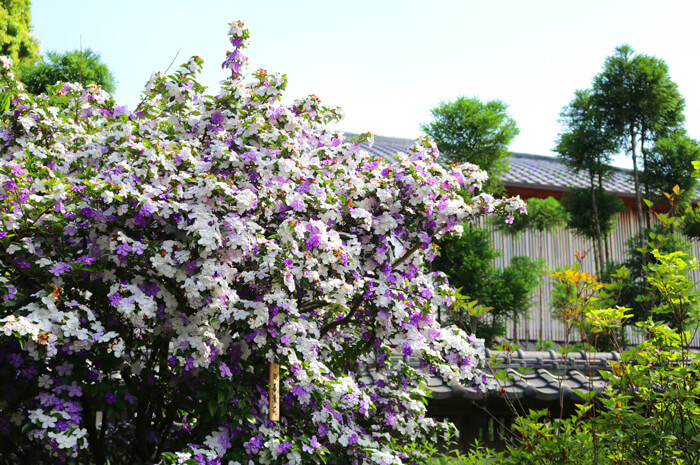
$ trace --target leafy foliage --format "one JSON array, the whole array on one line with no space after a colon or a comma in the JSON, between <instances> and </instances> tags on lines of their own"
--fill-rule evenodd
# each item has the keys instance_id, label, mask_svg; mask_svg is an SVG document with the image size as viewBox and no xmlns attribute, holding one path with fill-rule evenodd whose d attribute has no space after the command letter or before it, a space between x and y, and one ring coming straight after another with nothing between
<instances>
[{"instance_id":1,"label":"leafy foliage","mask_svg":"<svg viewBox=\"0 0 700 465\"><path fill-rule=\"evenodd\" d=\"M681 231L684 235L690 238L696 239L700 239L700 208L688 206L684 211L682 216L680 225Z\"/></svg>"},{"instance_id":2,"label":"leafy foliage","mask_svg":"<svg viewBox=\"0 0 700 465\"><path fill-rule=\"evenodd\" d=\"M106 92L112 93L115 89L115 78L106 65L100 59L100 55L89 49L81 51L76 50L63 53L47 52L48 59L29 63L22 64L19 69L18 76L19 80L23 82L27 91L35 95L46 93L49 87L61 82L75 82L85 86L92 84L101 86Z\"/></svg>"},{"instance_id":3,"label":"leafy foliage","mask_svg":"<svg viewBox=\"0 0 700 465\"><path fill-rule=\"evenodd\" d=\"M596 229L591 206L591 192L589 188L570 188L562 199L561 203L568 215L567 226L575 232L586 238L593 239L596 237ZM614 231L616 215L624 211L625 207L623 203L619 198L595 188L596 203L598 207L600 230L603 236L606 237Z\"/></svg>"},{"instance_id":4,"label":"leafy foliage","mask_svg":"<svg viewBox=\"0 0 700 465\"><path fill-rule=\"evenodd\" d=\"M670 78L668 67L662 59L642 54L636 54L627 44L616 48L615 53L606 59L603 70L594 79L593 90L595 97L595 103L599 110L606 132L616 139L632 158L639 228L641 230L643 226L642 186L639 179L640 168L646 166L647 144L667 135L680 128L685 119L683 112L685 104L676 84ZM644 159L638 161L640 153Z\"/></svg>"},{"instance_id":5,"label":"leafy foliage","mask_svg":"<svg viewBox=\"0 0 700 465\"><path fill-rule=\"evenodd\" d=\"M649 190L648 196L653 199L667 201L667 197L662 194L673 192L675 185L682 192L681 196L674 201L678 203L687 203L696 195L697 178L693 176L693 168L692 161L700 161L700 143L690 137L683 131L675 131L668 136L660 138L656 141L652 148L646 149L644 170L640 174L640 180Z\"/></svg>"},{"instance_id":6,"label":"leafy foliage","mask_svg":"<svg viewBox=\"0 0 700 465\"><path fill-rule=\"evenodd\" d=\"M513 236L518 236L528 230L534 231L538 233L559 228L567 224L567 213L560 202L551 196L543 199L533 197L526 200L527 210L527 215L522 215L510 217L505 220L501 219L493 219L497 228Z\"/></svg>"},{"instance_id":7,"label":"leafy foliage","mask_svg":"<svg viewBox=\"0 0 700 465\"><path fill-rule=\"evenodd\" d=\"M501 270L495 268L493 261L500 253L492 248L489 230L472 227L466 229L460 238L443 240L440 244L440 254L433 263L435 268L447 274L451 284L459 289L461 294L478 302L480 306L490 308L489 312L476 318L464 307L456 306L448 315L448 322L453 323L467 331L473 331L477 336L485 339L487 345L491 346L497 339L505 334L507 321L527 318L527 313L531 304L532 296L539 283L544 271L544 263L525 257L513 257L509 266Z\"/></svg>"},{"instance_id":8,"label":"leafy foliage","mask_svg":"<svg viewBox=\"0 0 700 465\"><path fill-rule=\"evenodd\" d=\"M572 289L564 299L567 311L564 316L570 324L589 327L593 347L597 348L597 339L604 336L622 355L622 360L612 365L612 370L606 375L607 385L602 395L588 395L571 418L551 418L547 411L531 411L528 416L518 418L511 431L513 440L503 455L483 448L473 452L464 463L476 463L480 460L502 464L571 464L592 463L605 465L638 464L687 464L700 462L700 404L696 401L700 395L700 354L689 351L690 329L696 326L700 316L698 296L688 272L697 268L696 260L679 251L667 253L656 250L652 252L654 259L647 267L646 282L659 296L649 318L636 324L645 341L626 351L618 338L619 332L632 315L629 309L616 304L621 280L628 278L624 269L617 273L611 283L600 283L593 277L574 268L556 273L554 277L562 282L565 288ZM663 243L656 235L653 240ZM671 327L664 321L675 322ZM662 223L669 220L662 217Z\"/></svg>"},{"instance_id":9,"label":"leafy foliage","mask_svg":"<svg viewBox=\"0 0 700 465\"><path fill-rule=\"evenodd\" d=\"M433 122L421 125L421 129L435 141L446 162L451 163L474 163L489 173L490 179L485 185L486 190L497 190L500 186L500 179L507 169L508 146L519 133L516 123L507 113L507 105L499 101L482 102L476 98L460 97L453 102L443 102L432 110Z\"/></svg>"},{"instance_id":10,"label":"leafy foliage","mask_svg":"<svg viewBox=\"0 0 700 465\"><path fill-rule=\"evenodd\" d=\"M569 221L569 227L581 232L573 223L586 228L584 235L593 241L595 256L598 272L602 273L603 266L608 257L604 256L604 243L609 233L608 216L610 212L604 209L610 205L600 205L598 202L612 199L602 199L604 178L614 169L610 166L610 157L616 149L617 137L606 130L601 109L596 104L596 95L590 90L576 91L574 100L561 112L567 130L561 135L556 148L560 159L576 172L585 172L588 179L587 199L582 202L577 202L575 214L570 207L566 209L578 218Z\"/></svg>"},{"instance_id":11,"label":"leafy foliage","mask_svg":"<svg viewBox=\"0 0 700 465\"><path fill-rule=\"evenodd\" d=\"M497 199L480 193L466 204L458 192L479 189L486 175L473 165L443 167L436 162L439 152L426 137L392 163L372 157L361 148L371 135L348 140L327 125L340 119L340 111L324 107L315 95L281 104L287 77L260 70L244 80L248 31L237 21L229 29L231 47L222 66L231 73L215 97L198 80L203 60L194 56L171 75L153 74L136 112L119 105L100 86L66 83L37 96L26 93L15 78L10 59L0 58L0 86L5 90L0 128L0 298L0 464L159 464L314 463L403 464L426 459L409 444L432 442L453 428L425 416L428 376L485 388L478 366L483 357L483 342L454 327L443 327L435 320L435 308L451 304L455 295L444 275L427 269L436 252L434 241L459 233L461 223L473 223L487 212L506 216L525 207L519 199ZM397 353L418 357L422 366L415 367L393 360ZM270 389L272 365L279 365L280 393ZM56 93L66 98L65 108L50 105Z\"/></svg>"},{"instance_id":12,"label":"leafy foliage","mask_svg":"<svg viewBox=\"0 0 700 465\"><path fill-rule=\"evenodd\" d=\"M650 316L652 308L656 307L661 297L654 287L648 284L649 266L654 266L657 260L655 255L655 251L665 254L680 252L684 254L689 254L691 249L690 244L674 230L669 229L668 224L661 223L637 235L628 241L627 248L627 259L623 264L629 271L629 277L620 291L619 304L632 308L636 320L644 320ZM674 224L678 221L674 219Z\"/></svg>"},{"instance_id":13,"label":"leafy foliage","mask_svg":"<svg viewBox=\"0 0 700 465\"><path fill-rule=\"evenodd\" d=\"M555 150L562 161L576 172L582 171L586 173L591 181L591 187L598 183L612 169L610 165L611 156L616 149L616 137L606 132L601 110L596 103L596 95L590 90L576 90L574 99L562 110L561 118L567 129L560 136Z\"/></svg>"},{"instance_id":14,"label":"leafy foliage","mask_svg":"<svg viewBox=\"0 0 700 465\"><path fill-rule=\"evenodd\" d=\"M2 0L0 3L0 56L5 56L16 62L31 62L39 58L39 50L38 41L31 34L31 4L30 0Z\"/></svg>"}]
</instances>

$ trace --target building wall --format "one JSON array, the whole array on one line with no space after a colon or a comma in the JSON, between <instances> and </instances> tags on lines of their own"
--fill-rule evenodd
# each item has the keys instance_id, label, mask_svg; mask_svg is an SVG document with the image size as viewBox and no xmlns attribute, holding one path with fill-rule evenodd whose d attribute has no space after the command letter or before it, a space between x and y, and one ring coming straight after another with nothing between
<instances>
[{"instance_id":1,"label":"building wall","mask_svg":"<svg viewBox=\"0 0 700 465\"><path fill-rule=\"evenodd\" d=\"M492 231L494 248L502 253L496 260L496 266L500 268L508 265L512 256L527 256L533 259L544 258L547 263L548 270L553 271L560 267L569 267L576 261L575 254L587 254L581 263L581 270L595 275L595 260L593 254L593 246L591 241L577 236L567 229L561 229L542 233L541 239L536 232L528 232L516 239L497 230L486 221L483 225ZM535 295L530 310L530 318L519 323L515 330L510 323L507 336L509 340L519 340L526 348L532 348L532 341L545 340L560 343L566 340L565 326L553 316L551 307L552 279L546 277L543 284ZM618 224L608 240L611 259L617 263L623 262L626 258L626 242L637 233L636 213L630 210L618 216ZM691 241L694 257L700 257L700 244L695 240ZM633 344L640 342L640 337L629 330L628 341ZM694 282L700 282L700 271L695 270L690 273ZM575 332L568 339L572 342L579 342L580 336ZM693 346L700 347L700 337L696 334L693 340ZM540 314L540 294L542 298L542 311ZM531 341L529 345L525 341Z\"/></svg>"}]
</instances>

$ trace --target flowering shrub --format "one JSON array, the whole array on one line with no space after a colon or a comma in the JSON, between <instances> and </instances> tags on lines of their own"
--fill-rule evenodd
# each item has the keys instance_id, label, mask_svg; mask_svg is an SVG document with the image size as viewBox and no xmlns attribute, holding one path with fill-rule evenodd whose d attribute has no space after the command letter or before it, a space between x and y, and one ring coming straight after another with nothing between
<instances>
[{"instance_id":1,"label":"flowering shrub","mask_svg":"<svg viewBox=\"0 0 700 465\"><path fill-rule=\"evenodd\" d=\"M217 96L208 96L196 76L203 62L195 56L171 76L153 75L135 112L120 106L98 87L59 83L53 91L70 103L63 110L48 106L49 96L28 96L14 78L10 61L3 58L0 81L3 98L0 159L0 243L2 312L0 318L0 446L4 463L208 463L409 463L415 459L394 445L433 437L447 427L425 417L426 376L436 373L453 382L482 384L477 366L482 356L480 341L456 329L439 327L432 314L436 306L449 303L452 293L443 275L428 273L425 265L437 252L432 240L454 232L484 213L508 215L524 207L520 199L500 200L480 193L467 206L456 190L478 188L487 175L472 165L445 167L436 164L437 150L429 139L421 140L393 163L371 158L359 145L372 137L348 140L325 125L340 118L340 111L323 107L315 95L283 106L280 100L287 78L258 70L249 82L243 80L248 32L235 22L229 31L233 48L223 64L232 72ZM269 421L268 367L272 362L281 365L280 421ZM424 363L421 371L392 360L392 353L418 356Z\"/></svg>"}]
</instances>

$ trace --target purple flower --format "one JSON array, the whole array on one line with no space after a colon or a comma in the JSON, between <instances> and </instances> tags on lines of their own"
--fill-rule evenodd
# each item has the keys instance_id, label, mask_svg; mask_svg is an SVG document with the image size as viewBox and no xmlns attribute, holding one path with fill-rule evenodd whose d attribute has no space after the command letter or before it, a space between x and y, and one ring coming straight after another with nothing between
<instances>
[{"instance_id":1,"label":"purple flower","mask_svg":"<svg viewBox=\"0 0 700 465\"><path fill-rule=\"evenodd\" d=\"M262 434L260 434L255 437L251 438L248 442L244 443L244 448L249 454L253 454L258 452L262 448L264 443Z\"/></svg>"},{"instance_id":2,"label":"purple flower","mask_svg":"<svg viewBox=\"0 0 700 465\"><path fill-rule=\"evenodd\" d=\"M16 287L12 285L6 285L6 287L7 293L6 293L1 296L7 301L13 300L16 295L17 291Z\"/></svg>"},{"instance_id":3,"label":"purple flower","mask_svg":"<svg viewBox=\"0 0 700 465\"><path fill-rule=\"evenodd\" d=\"M197 272L198 268L197 262L194 260L190 260L184 264L184 268L187 273L191 276Z\"/></svg>"},{"instance_id":4,"label":"purple flower","mask_svg":"<svg viewBox=\"0 0 700 465\"><path fill-rule=\"evenodd\" d=\"M309 440L309 444L303 444L302 446L302 450L309 453L313 453L315 449L317 449L321 447L321 445L317 440L316 436L311 436L313 437Z\"/></svg>"},{"instance_id":5,"label":"purple flower","mask_svg":"<svg viewBox=\"0 0 700 465\"><path fill-rule=\"evenodd\" d=\"M66 420L62 419L61 419L57 421L56 425L56 429L57 429L62 432L67 431L69 428L69 424Z\"/></svg>"},{"instance_id":6,"label":"purple flower","mask_svg":"<svg viewBox=\"0 0 700 465\"><path fill-rule=\"evenodd\" d=\"M111 405L115 404L118 398L118 397L116 394L112 393L107 393L105 397L106 397L106 402Z\"/></svg>"},{"instance_id":7,"label":"purple flower","mask_svg":"<svg viewBox=\"0 0 700 465\"><path fill-rule=\"evenodd\" d=\"M62 274L72 270L71 266L63 262L58 262L52 266L49 270L54 276L59 276Z\"/></svg>"},{"instance_id":8,"label":"purple flower","mask_svg":"<svg viewBox=\"0 0 700 465\"><path fill-rule=\"evenodd\" d=\"M293 446L292 443L286 442L282 442L278 447L278 453L283 454L288 452L292 447Z\"/></svg>"},{"instance_id":9,"label":"purple flower","mask_svg":"<svg viewBox=\"0 0 700 465\"><path fill-rule=\"evenodd\" d=\"M71 397L78 397L82 395L82 390L80 386L78 386L77 382L73 381L69 387L68 385L68 396Z\"/></svg>"},{"instance_id":10,"label":"purple flower","mask_svg":"<svg viewBox=\"0 0 700 465\"><path fill-rule=\"evenodd\" d=\"M143 244L140 242L134 242L131 246L132 251L137 255L140 257L147 248L147 245Z\"/></svg>"},{"instance_id":11,"label":"purple flower","mask_svg":"<svg viewBox=\"0 0 700 465\"><path fill-rule=\"evenodd\" d=\"M125 257L132 251L132 247L129 244L123 243L119 245L118 245L116 249L116 253L120 256Z\"/></svg>"},{"instance_id":12,"label":"purple flower","mask_svg":"<svg viewBox=\"0 0 700 465\"><path fill-rule=\"evenodd\" d=\"M125 401L131 405L135 405L136 401L137 401L137 397L133 395L128 392L127 391L124 395L124 397Z\"/></svg>"},{"instance_id":13,"label":"purple flower","mask_svg":"<svg viewBox=\"0 0 700 465\"><path fill-rule=\"evenodd\" d=\"M8 357L11 365L15 367L15 368L19 368L23 361L23 357L19 354L12 353Z\"/></svg>"},{"instance_id":14,"label":"purple flower","mask_svg":"<svg viewBox=\"0 0 700 465\"><path fill-rule=\"evenodd\" d=\"M329 431L329 430L328 426L322 423L320 425L319 423L319 428L318 430L319 436L324 437Z\"/></svg>"},{"instance_id":15,"label":"purple flower","mask_svg":"<svg viewBox=\"0 0 700 465\"><path fill-rule=\"evenodd\" d=\"M59 376L65 376L70 375L74 366L73 364L66 362L64 362L64 363L56 368L57 372Z\"/></svg>"},{"instance_id":16,"label":"purple flower","mask_svg":"<svg viewBox=\"0 0 700 465\"><path fill-rule=\"evenodd\" d=\"M113 294L108 295L108 299L110 300L110 304L114 307L118 307L122 299L122 297L118 292L114 292Z\"/></svg>"},{"instance_id":17,"label":"purple flower","mask_svg":"<svg viewBox=\"0 0 700 465\"><path fill-rule=\"evenodd\" d=\"M211 122L215 125L219 125L223 122L224 118L223 114L222 113L217 111L211 115Z\"/></svg>"},{"instance_id":18,"label":"purple flower","mask_svg":"<svg viewBox=\"0 0 700 465\"><path fill-rule=\"evenodd\" d=\"M232 373L230 369L226 364L222 363L219 365L219 369L222 377L224 377L228 378L232 377Z\"/></svg>"},{"instance_id":19,"label":"purple flower","mask_svg":"<svg viewBox=\"0 0 700 465\"><path fill-rule=\"evenodd\" d=\"M308 394L308 391L302 387L298 385L294 386L291 391L295 396L300 397L304 396Z\"/></svg>"},{"instance_id":20,"label":"purple flower","mask_svg":"<svg viewBox=\"0 0 700 465\"><path fill-rule=\"evenodd\" d=\"M295 211L300 211L304 209L305 205L303 201L299 198L296 198L298 199L293 200L289 206Z\"/></svg>"}]
</instances>

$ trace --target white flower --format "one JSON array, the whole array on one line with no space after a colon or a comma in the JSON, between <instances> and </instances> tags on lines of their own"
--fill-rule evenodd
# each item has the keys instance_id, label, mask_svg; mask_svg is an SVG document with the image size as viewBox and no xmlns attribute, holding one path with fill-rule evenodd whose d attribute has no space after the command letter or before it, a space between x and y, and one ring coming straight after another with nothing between
<instances>
[{"instance_id":1,"label":"white flower","mask_svg":"<svg viewBox=\"0 0 700 465\"><path fill-rule=\"evenodd\" d=\"M41 388L48 388L53 384L53 380L50 375L45 374L39 377L38 382L38 386Z\"/></svg>"}]
</instances>

